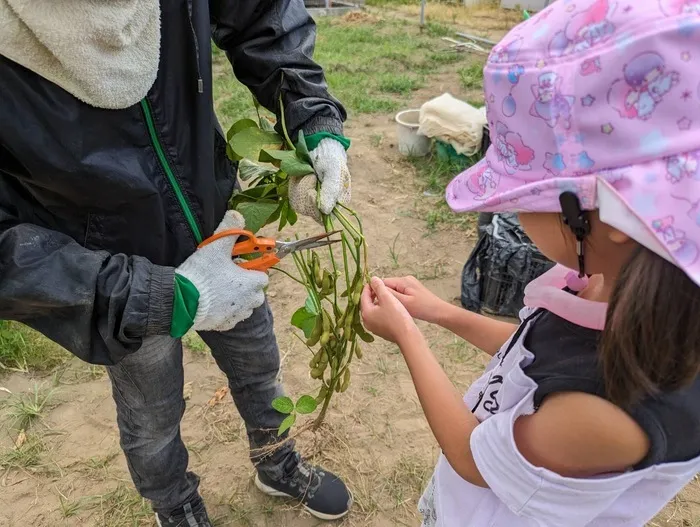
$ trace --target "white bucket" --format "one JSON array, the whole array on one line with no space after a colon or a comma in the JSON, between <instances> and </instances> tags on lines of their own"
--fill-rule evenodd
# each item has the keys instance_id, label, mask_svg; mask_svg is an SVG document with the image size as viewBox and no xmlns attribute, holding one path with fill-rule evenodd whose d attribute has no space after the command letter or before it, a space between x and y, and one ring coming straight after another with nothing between
<instances>
[{"instance_id":1,"label":"white bucket","mask_svg":"<svg viewBox=\"0 0 700 527\"><path fill-rule=\"evenodd\" d=\"M419 133L419 120L420 110L406 110L401 112L396 115L398 143L398 147L399 151L402 155L414 157L421 157L425 156L430 152L431 142L428 137Z\"/></svg>"}]
</instances>

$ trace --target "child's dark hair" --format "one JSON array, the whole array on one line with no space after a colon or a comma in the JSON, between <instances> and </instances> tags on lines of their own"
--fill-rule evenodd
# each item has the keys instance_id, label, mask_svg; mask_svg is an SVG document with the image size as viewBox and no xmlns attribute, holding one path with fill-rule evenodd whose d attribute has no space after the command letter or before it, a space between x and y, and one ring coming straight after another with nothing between
<instances>
[{"instance_id":1,"label":"child's dark hair","mask_svg":"<svg viewBox=\"0 0 700 527\"><path fill-rule=\"evenodd\" d=\"M600 357L608 396L613 403L623 407L655 393L681 388L694 380L700 370L700 288L679 268L644 247L640 246L621 270L609 303L606 323L600 343Z\"/></svg>"}]
</instances>

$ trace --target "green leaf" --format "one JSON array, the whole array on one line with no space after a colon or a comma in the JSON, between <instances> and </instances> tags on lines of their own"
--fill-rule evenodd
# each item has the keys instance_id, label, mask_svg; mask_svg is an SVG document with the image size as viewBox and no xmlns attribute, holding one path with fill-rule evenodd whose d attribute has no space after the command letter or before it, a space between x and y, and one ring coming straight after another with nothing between
<instances>
[{"instance_id":1,"label":"green leaf","mask_svg":"<svg viewBox=\"0 0 700 527\"><path fill-rule=\"evenodd\" d=\"M304 395L299 398L296 404L296 411L301 414L308 414L313 413L316 409L318 405L314 398L308 395Z\"/></svg>"},{"instance_id":2,"label":"green leaf","mask_svg":"<svg viewBox=\"0 0 700 527\"><path fill-rule=\"evenodd\" d=\"M308 147L306 143L304 135L302 130L299 130L298 141L296 147L296 151L298 158L312 166L312 162L309 153Z\"/></svg>"},{"instance_id":3,"label":"green leaf","mask_svg":"<svg viewBox=\"0 0 700 527\"><path fill-rule=\"evenodd\" d=\"M251 119L243 119L234 123L229 129L226 135L227 141L230 141L232 137L241 131L247 128L254 127L258 128L258 124Z\"/></svg>"},{"instance_id":4,"label":"green leaf","mask_svg":"<svg viewBox=\"0 0 700 527\"><path fill-rule=\"evenodd\" d=\"M290 205L288 208L288 215L287 217L289 225L293 225L297 222L298 218L297 214L296 213Z\"/></svg>"},{"instance_id":5,"label":"green leaf","mask_svg":"<svg viewBox=\"0 0 700 527\"><path fill-rule=\"evenodd\" d=\"M254 233L255 233L267 224L268 220L275 211L277 207L277 202L245 202L239 204L235 209L242 214L245 219L245 225L246 229Z\"/></svg>"},{"instance_id":6,"label":"green leaf","mask_svg":"<svg viewBox=\"0 0 700 527\"><path fill-rule=\"evenodd\" d=\"M268 119L264 117L261 117L260 122L260 128L266 131L276 132L275 131L274 124Z\"/></svg>"},{"instance_id":7,"label":"green leaf","mask_svg":"<svg viewBox=\"0 0 700 527\"><path fill-rule=\"evenodd\" d=\"M239 161L238 170L238 176L243 181L247 181L261 177L269 176L275 174L277 170L264 166L260 165L248 159L243 159Z\"/></svg>"},{"instance_id":8,"label":"green leaf","mask_svg":"<svg viewBox=\"0 0 700 527\"><path fill-rule=\"evenodd\" d=\"M299 158L296 152L291 150L263 150L260 154L260 161L271 163L278 167L287 174L292 177L302 176L314 173L313 167L308 163Z\"/></svg>"},{"instance_id":9,"label":"green leaf","mask_svg":"<svg viewBox=\"0 0 700 527\"><path fill-rule=\"evenodd\" d=\"M291 319L291 324L303 331L306 338L309 338L315 326L318 315L310 312L305 307L301 307L293 315Z\"/></svg>"},{"instance_id":10,"label":"green leaf","mask_svg":"<svg viewBox=\"0 0 700 527\"><path fill-rule=\"evenodd\" d=\"M261 130L257 126L243 129L234 135L230 141L231 148L236 156L254 161L258 161L262 150L274 151L276 148L280 148L282 144L282 140L278 134L271 132Z\"/></svg>"},{"instance_id":11,"label":"green leaf","mask_svg":"<svg viewBox=\"0 0 700 527\"><path fill-rule=\"evenodd\" d=\"M305 301L305 306L304 306L307 311L315 315L319 315L320 314L314 301L310 294Z\"/></svg>"},{"instance_id":12,"label":"green leaf","mask_svg":"<svg viewBox=\"0 0 700 527\"><path fill-rule=\"evenodd\" d=\"M279 229L277 230L281 231L285 227L288 220L288 216L289 202L285 200L283 203L282 209L280 213L280 222Z\"/></svg>"},{"instance_id":13,"label":"green leaf","mask_svg":"<svg viewBox=\"0 0 700 527\"><path fill-rule=\"evenodd\" d=\"M286 396L282 396L274 399L271 404L274 409L281 413L286 414L291 414L294 410L294 404L292 400Z\"/></svg>"},{"instance_id":14,"label":"green leaf","mask_svg":"<svg viewBox=\"0 0 700 527\"><path fill-rule=\"evenodd\" d=\"M290 414L283 420L278 430L278 436L282 435L292 427L296 421L296 414Z\"/></svg>"},{"instance_id":15,"label":"green leaf","mask_svg":"<svg viewBox=\"0 0 700 527\"><path fill-rule=\"evenodd\" d=\"M269 195L271 191L275 190L276 186L272 183L267 184L263 184L248 188L244 191L237 193L240 195L246 196L255 199L260 199L267 195Z\"/></svg>"},{"instance_id":16,"label":"green leaf","mask_svg":"<svg viewBox=\"0 0 700 527\"><path fill-rule=\"evenodd\" d=\"M279 202L277 208L273 214L268 218L268 222L269 224L273 223L279 219L281 211L283 207L283 202Z\"/></svg>"}]
</instances>

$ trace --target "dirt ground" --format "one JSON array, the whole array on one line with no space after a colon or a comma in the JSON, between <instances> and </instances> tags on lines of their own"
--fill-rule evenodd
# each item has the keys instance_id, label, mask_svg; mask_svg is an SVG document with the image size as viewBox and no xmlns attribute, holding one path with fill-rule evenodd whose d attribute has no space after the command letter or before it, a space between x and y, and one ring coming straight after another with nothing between
<instances>
[{"instance_id":1,"label":"dirt ground","mask_svg":"<svg viewBox=\"0 0 700 527\"><path fill-rule=\"evenodd\" d=\"M38 465L30 469L8 469L0 474L0 525L10 527L30 525L38 527L64 525L122 526L153 525L152 515L134 492L119 448L115 414L108 381L102 370L74 361L56 384L45 418L34 427L41 433L43 444L37 447ZM425 421L406 368L395 346L380 342L365 346L364 359L356 364L350 389L336 398L323 429L317 434L305 433L297 440L302 453L345 478L355 496L355 507L341 525L377 527L401 525L419 526L416 503L437 459L438 448ZM472 246L474 234L448 225L429 233L424 218L441 197L425 196L412 166L396 152L394 123L390 114L352 119L346 132L354 140L349 163L353 176L353 205L362 217L369 242L372 272L380 276L415 274L443 299L458 303L461 268ZM216 526L273 526L308 527L322 524L295 505L261 496L252 484L253 468L247 460L247 443L243 424L228 396L216 404L209 402L226 380L198 341L192 339L185 356L185 391L188 404L181 430L190 451L190 468L202 477L201 489ZM269 291L283 363L281 378L291 396L309 392L315 385L308 375L308 353L292 335L288 319L304 299L301 288L279 273L273 274ZM457 386L464 390L487 363L482 354L442 329L423 326L431 346ZM696 483L680 496L654 521L653 526L682 527L700 525L700 487ZM35 382L51 387L52 378L34 379L20 374L3 378L0 385L12 394L31 392ZM452 88L450 79L438 77L414 96L416 104ZM13 435L0 432L0 448L12 447ZM315 229L309 222L301 221L295 229L301 236ZM3 389L0 398L10 397Z\"/></svg>"}]
</instances>

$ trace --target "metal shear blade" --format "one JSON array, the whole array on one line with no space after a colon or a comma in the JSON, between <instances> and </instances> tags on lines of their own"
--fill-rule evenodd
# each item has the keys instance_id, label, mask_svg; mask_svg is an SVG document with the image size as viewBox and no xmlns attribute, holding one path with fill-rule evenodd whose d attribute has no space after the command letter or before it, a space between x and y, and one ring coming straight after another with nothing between
<instances>
[{"instance_id":1,"label":"metal shear blade","mask_svg":"<svg viewBox=\"0 0 700 527\"><path fill-rule=\"evenodd\" d=\"M303 239L289 242L276 241L277 257L280 259L296 251L313 249L330 245L340 242L340 239L324 239L341 232L342 231L334 231Z\"/></svg>"}]
</instances>

